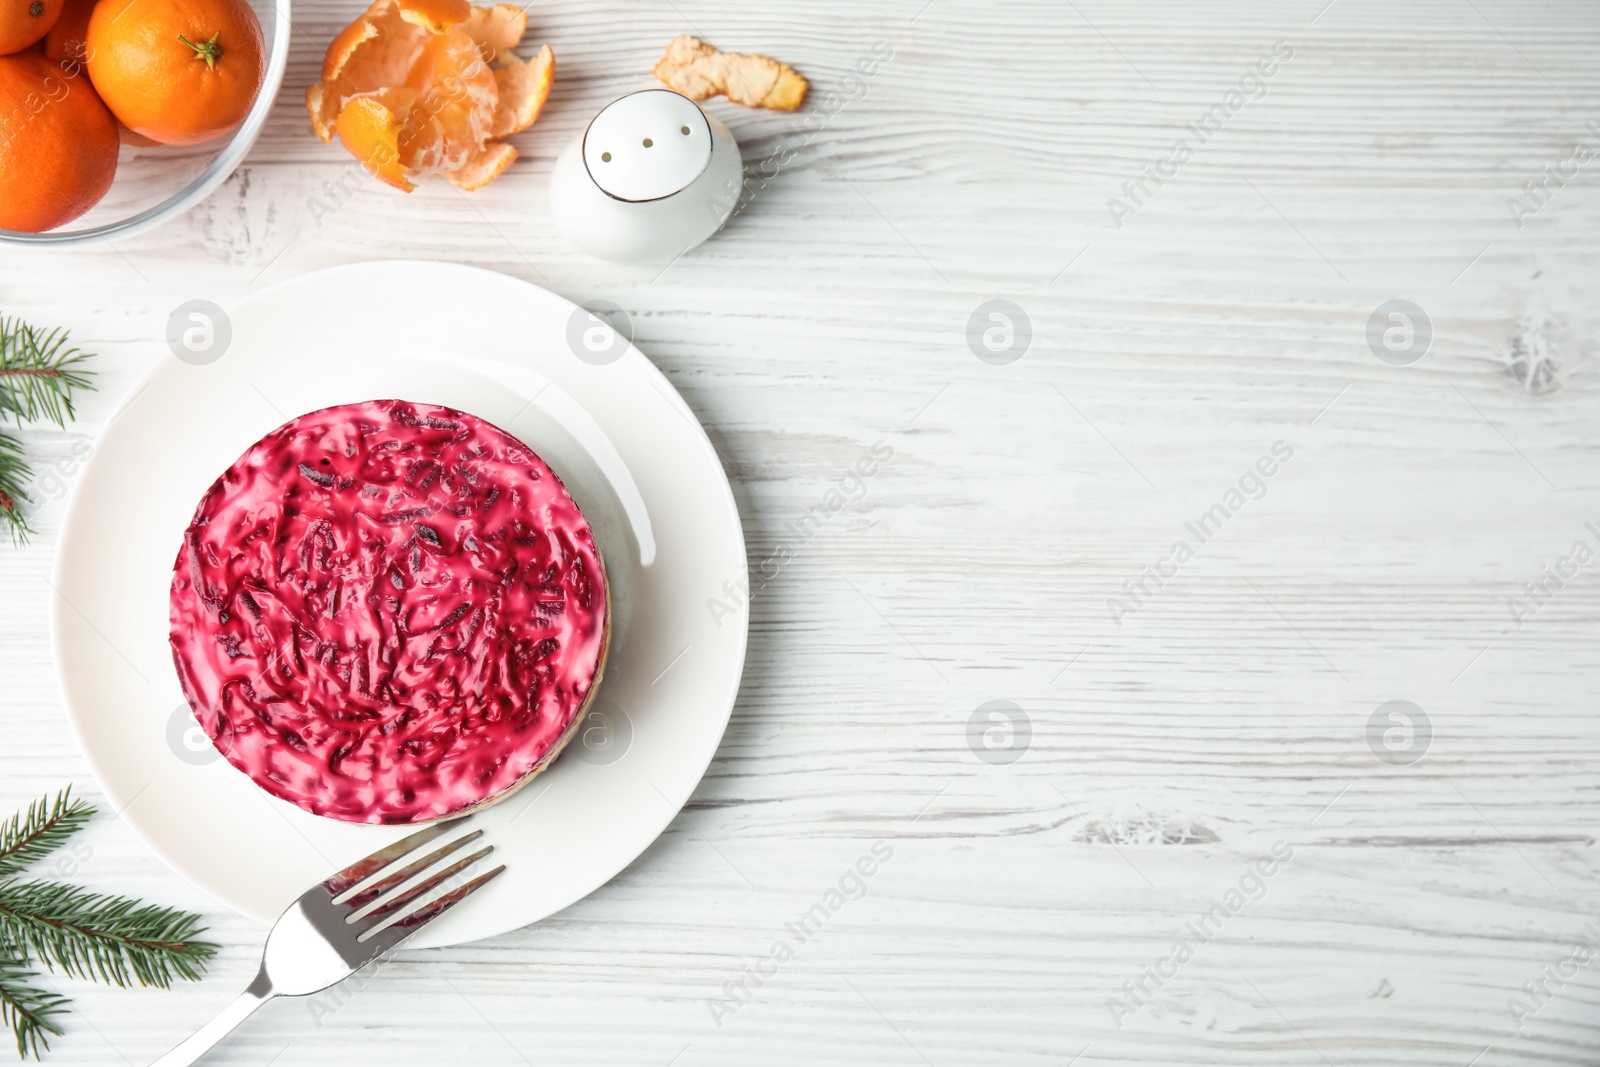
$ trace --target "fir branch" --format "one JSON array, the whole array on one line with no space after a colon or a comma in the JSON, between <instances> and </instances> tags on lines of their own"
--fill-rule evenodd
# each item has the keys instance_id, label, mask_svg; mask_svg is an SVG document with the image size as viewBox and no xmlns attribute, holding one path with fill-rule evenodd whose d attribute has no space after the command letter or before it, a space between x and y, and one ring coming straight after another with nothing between
<instances>
[{"instance_id":1,"label":"fir branch","mask_svg":"<svg viewBox=\"0 0 1600 1067\"><path fill-rule=\"evenodd\" d=\"M24 459L20 442L8 434L0 433L0 512L10 532L14 544L24 543L32 532L22 512L22 504L30 501L24 486L31 480L32 472Z\"/></svg>"},{"instance_id":2,"label":"fir branch","mask_svg":"<svg viewBox=\"0 0 1600 1067\"><path fill-rule=\"evenodd\" d=\"M16 1040L19 1059L32 1055L36 1060L49 1046L46 1034L61 1035L64 1031L52 1017L66 1013L68 998L28 984L38 976L22 957L8 946L0 945L0 1022L12 1029Z\"/></svg>"},{"instance_id":3,"label":"fir branch","mask_svg":"<svg viewBox=\"0 0 1600 1067\"><path fill-rule=\"evenodd\" d=\"M175 909L148 905L128 897L96 893L66 883L17 881L14 876L29 864L50 853L85 824L95 811L89 803L72 798L70 788L42 798L0 825L0 1023L11 1027L21 1056L38 1056L48 1045L47 1035L64 1033L53 1017L66 1013L69 1000L32 984L35 964L76 977L98 979L126 987L135 982L167 988L176 977L197 980L218 946L195 938L204 931L198 916Z\"/></svg>"},{"instance_id":4,"label":"fir branch","mask_svg":"<svg viewBox=\"0 0 1600 1067\"><path fill-rule=\"evenodd\" d=\"M56 849L71 835L84 826L96 809L86 801L72 799L70 786L56 794L55 798L44 797L31 803L26 813L18 812L7 823L0 823L0 878L7 878L18 873L31 863Z\"/></svg>"},{"instance_id":5,"label":"fir branch","mask_svg":"<svg viewBox=\"0 0 1600 1067\"><path fill-rule=\"evenodd\" d=\"M80 366L90 357L76 348L68 346L68 332L59 328L43 331L17 319L0 316L0 418L8 414L18 423L43 418L64 428L67 420L74 417L73 391L80 388L91 388L91 373Z\"/></svg>"},{"instance_id":6,"label":"fir branch","mask_svg":"<svg viewBox=\"0 0 1600 1067\"><path fill-rule=\"evenodd\" d=\"M196 981L219 946L194 939L204 931L198 916L177 909L145 904L132 898L94 892L58 882L0 882L0 935L47 967L72 976L94 978L126 987L133 983L168 988L175 976Z\"/></svg>"}]
</instances>

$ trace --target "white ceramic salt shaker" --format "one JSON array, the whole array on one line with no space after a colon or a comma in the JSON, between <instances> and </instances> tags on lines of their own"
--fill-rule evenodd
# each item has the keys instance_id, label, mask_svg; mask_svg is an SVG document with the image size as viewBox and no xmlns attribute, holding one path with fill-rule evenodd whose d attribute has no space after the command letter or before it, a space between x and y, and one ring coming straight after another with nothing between
<instances>
[{"instance_id":1,"label":"white ceramic salt shaker","mask_svg":"<svg viewBox=\"0 0 1600 1067\"><path fill-rule=\"evenodd\" d=\"M558 158L551 178L551 207L558 224L575 244L593 256L619 262L665 262L700 244L723 226L739 199L743 168L738 146L726 125L683 95L667 89L649 89L624 96L602 109L582 134Z\"/></svg>"}]
</instances>

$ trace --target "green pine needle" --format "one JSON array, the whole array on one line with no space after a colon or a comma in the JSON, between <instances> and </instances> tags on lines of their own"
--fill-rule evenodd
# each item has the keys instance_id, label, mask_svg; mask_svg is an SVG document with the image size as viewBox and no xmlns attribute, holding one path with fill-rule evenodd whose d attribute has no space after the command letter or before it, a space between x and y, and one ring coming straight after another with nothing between
<instances>
[{"instance_id":1,"label":"green pine needle","mask_svg":"<svg viewBox=\"0 0 1600 1067\"><path fill-rule=\"evenodd\" d=\"M31 803L25 814L18 811L7 823L0 823L0 878L9 878L60 846L70 836L86 824L96 809L86 801L72 799L69 786L53 798L45 797Z\"/></svg>"},{"instance_id":2,"label":"green pine needle","mask_svg":"<svg viewBox=\"0 0 1600 1067\"><path fill-rule=\"evenodd\" d=\"M64 428L67 421L75 416L73 402L76 389L92 389L91 372L82 368L89 356L70 344L68 332L59 328L44 331L13 317L0 316L0 420L8 416L17 424L40 419L51 421ZM21 509L29 500L25 487L33 474L24 459L20 443L10 435L0 434L0 513L15 545L24 543L32 532Z\"/></svg>"},{"instance_id":3,"label":"green pine needle","mask_svg":"<svg viewBox=\"0 0 1600 1067\"><path fill-rule=\"evenodd\" d=\"M113 894L102 894L64 883L17 880L14 876L31 863L50 853L86 823L95 810L86 802L73 799L69 788L52 797L41 798L0 826L0 1022L12 1028L20 1057L38 1057L48 1046L47 1035L64 1033L54 1018L67 1012L68 999L33 985L36 964L70 976L99 980L125 987L135 984L168 988L176 977L197 981L218 947L197 937L205 931L197 915Z\"/></svg>"},{"instance_id":4,"label":"green pine needle","mask_svg":"<svg viewBox=\"0 0 1600 1067\"><path fill-rule=\"evenodd\" d=\"M0 882L0 935L21 948L46 967L72 976L96 979L125 987L134 984L168 988L175 977L197 981L206 963L217 951L216 944L195 939L203 931L198 916L175 909L149 905L128 897L95 893L69 884L45 882Z\"/></svg>"},{"instance_id":5,"label":"green pine needle","mask_svg":"<svg viewBox=\"0 0 1600 1067\"><path fill-rule=\"evenodd\" d=\"M68 332L58 328L46 332L14 318L0 317L0 418L8 414L17 422L46 419L64 428L67 420L74 417L73 390L90 387L91 373L80 367L89 357L74 347L68 347Z\"/></svg>"},{"instance_id":6,"label":"green pine needle","mask_svg":"<svg viewBox=\"0 0 1600 1067\"><path fill-rule=\"evenodd\" d=\"M37 975L22 957L1 946L8 954L0 957L0 1022L12 1028L16 1040L19 1059L31 1055L37 1060L49 1046L46 1034L61 1035L64 1031L52 1017L66 1013L68 1001L65 997L35 987L29 984Z\"/></svg>"},{"instance_id":7,"label":"green pine needle","mask_svg":"<svg viewBox=\"0 0 1600 1067\"><path fill-rule=\"evenodd\" d=\"M0 512L10 532L14 544L24 544L32 531L22 511L22 504L30 502L25 487L32 477L32 471L25 461L20 442L8 434L0 433Z\"/></svg>"}]
</instances>

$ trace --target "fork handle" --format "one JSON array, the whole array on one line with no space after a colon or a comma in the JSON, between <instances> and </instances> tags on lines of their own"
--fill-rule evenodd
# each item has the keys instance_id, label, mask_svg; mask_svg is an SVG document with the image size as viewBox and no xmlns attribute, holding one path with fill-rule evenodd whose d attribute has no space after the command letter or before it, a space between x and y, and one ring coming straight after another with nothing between
<instances>
[{"instance_id":1,"label":"fork handle","mask_svg":"<svg viewBox=\"0 0 1600 1067\"><path fill-rule=\"evenodd\" d=\"M218 1015L199 1030L154 1063L151 1067L188 1067L196 1062L261 1006L278 995L273 991L263 967L247 990L221 1011Z\"/></svg>"}]
</instances>

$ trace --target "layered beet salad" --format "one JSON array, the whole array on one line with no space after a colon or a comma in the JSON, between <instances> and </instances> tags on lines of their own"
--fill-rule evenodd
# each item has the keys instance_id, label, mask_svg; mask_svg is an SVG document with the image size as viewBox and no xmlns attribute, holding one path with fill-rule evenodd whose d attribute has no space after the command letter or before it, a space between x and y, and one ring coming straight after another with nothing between
<instances>
[{"instance_id":1,"label":"layered beet salad","mask_svg":"<svg viewBox=\"0 0 1600 1067\"><path fill-rule=\"evenodd\" d=\"M607 582L591 529L555 473L523 442L471 414L437 406L381 400L328 408L298 417L263 437L219 477L200 502L177 557L170 594L170 641L181 686L197 718L220 752L264 789L315 814L353 822L415 824L499 800L546 765L572 734L598 681L608 641Z\"/></svg>"}]
</instances>

